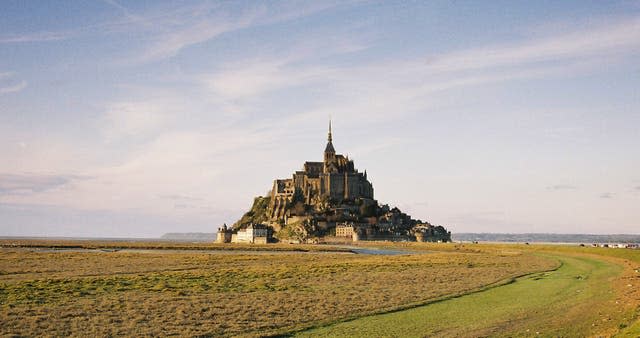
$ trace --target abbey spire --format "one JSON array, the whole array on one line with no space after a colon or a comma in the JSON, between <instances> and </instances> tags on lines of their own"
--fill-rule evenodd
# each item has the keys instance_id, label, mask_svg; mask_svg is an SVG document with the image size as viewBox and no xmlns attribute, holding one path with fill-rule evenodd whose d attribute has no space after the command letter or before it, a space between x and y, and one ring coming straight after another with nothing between
<instances>
[{"instance_id":1,"label":"abbey spire","mask_svg":"<svg viewBox=\"0 0 640 338\"><path fill-rule=\"evenodd\" d=\"M332 135L331 120L329 120L329 124L328 139L325 149L324 153L323 170L324 173L333 173L338 171L338 165L336 161L336 152L333 146L332 141Z\"/></svg>"},{"instance_id":2,"label":"abbey spire","mask_svg":"<svg viewBox=\"0 0 640 338\"><path fill-rule=\"evenodd\" d=\"M331 121L330 119L329 123L328 142L325 149L325 161L328 157L328 156L326 155L330 154L332 156L329 156L329 157L333 157L334 154L335 156L335 150L332 143L332 134Z\"/></svg>"}]
</instances>

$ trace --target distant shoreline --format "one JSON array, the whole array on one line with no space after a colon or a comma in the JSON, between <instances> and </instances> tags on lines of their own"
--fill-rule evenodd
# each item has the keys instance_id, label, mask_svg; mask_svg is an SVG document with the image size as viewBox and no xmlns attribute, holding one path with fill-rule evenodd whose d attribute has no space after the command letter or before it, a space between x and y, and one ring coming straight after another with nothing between
<instances>
[{"instance_id":1,"label":"distant shoreline","mask_svg":"<svg viewBox=\"0 0 640 338\"><path fill-rule=\"evenodd\" d=\"M606 243L640 243L640 234L561 234L539 233L455 233L451 235L453 241L474 242L474 241L483 242L529 243L562 244L583 244Z\"/></svg>"}]
</instances>

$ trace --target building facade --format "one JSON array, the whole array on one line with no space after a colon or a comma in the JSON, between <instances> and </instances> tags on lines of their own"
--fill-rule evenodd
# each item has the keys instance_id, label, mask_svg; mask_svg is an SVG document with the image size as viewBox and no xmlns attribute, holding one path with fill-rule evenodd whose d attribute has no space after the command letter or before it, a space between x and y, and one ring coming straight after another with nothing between
<instances>
[{"instance_id":1,"label":"building facade","mask_svg":"<svg viewBox=\"0 0 640 338\"><path fill-rule=\"evenodd\" d=\"M223 226L218 229L216 240L217 243L230 243L232 239L232 230L227 227L226 222Z\"/></svg>"},{"instance_id":2,"label":"building facade","mask_svg":"<svg viewBox=\"0 0 640 338\"><path fill-rule=\"evenodd\" d=\"M338 237L352 237L354 233L354 226L351 224L341 223L336 225L335 232L335 236Z\"/></svg>"},{"instance_id":3,"label":"building facade","mask_svg":"<svg viewBox=\"0 0 640 338\"><path fill-rule=\"evenodd\" d=\"M331 123L329 123L328 143L325 148L322 162L305 162L302 170L295 172L290 179L275 179L271 190L270 209L272 219L282 218L285 214L287 205L295 199L309 205L320 205L324 202L331 201L353 201L357 199L374 200L374 192L372 184L368 181L366 172L360 173L355 169L353 161L346 156L337 154L332 143Z\"/></svg>"},{"instance_id":4,"label":"building facade","mask_svg":"<svg viewBox=\"0 0 640 338\"><path fill-rule=\"evenodd\" d=\"M268 244L270 235L269 230L265 225L259 224L250 224L246 226L239 229L236 234L232 234L232 243L241 243L264 244Z\"/></svg>"}]
</instances>

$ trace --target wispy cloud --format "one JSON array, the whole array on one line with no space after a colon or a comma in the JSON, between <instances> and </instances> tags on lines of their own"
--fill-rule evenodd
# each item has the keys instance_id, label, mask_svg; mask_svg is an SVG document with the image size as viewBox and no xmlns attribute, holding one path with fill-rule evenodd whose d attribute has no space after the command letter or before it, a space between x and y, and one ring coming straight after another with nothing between
<instances>
[{"instance_id":1,"label":"wispy cloud","mask_svg":"<svg viewBox=\"0 0 640 338\"><path fill-rule=\"evenodd\" d=\"M141 62L145 62L172 57L176 55L186 47L209 40L223 33L249 25L245 21L235 22L220 22L204 20L173 31L160 34L154 39L155 41L148 45L142 53L135 58L134 61Z\"/></svg>"},{"instance_id":2,"label":"wispy cloud","mask_svg":"<svg viewBox=\"0 0 640 338\"><path fill-rule=\"evenodd\" d=\"M169 58L175 56L187 47L205 42L226 33L250 27L273 24L306 16L340 5L336 2L328 1L302 4L297 2L284 2L276 4L270 4L248 5L232 2L224 4L200 4L196 6L180 6L179 8L167 9L162 13L148 13L134 14L125 7L117 2L112 0L107 1L122 12L126 20L118 25L120 30L127 30L127 26L132 23L144 26L150 36L144 39L148 42L129 60L137 63L141 63Z\"/></svg>"},{"instance_id":3,"label":"wispy cloud","mask_svg":"<svg viewBox=\"0 0 640 338\"><path fill-rule=\"evenodd\" d=\"M17 34L7 35L0 35L0 43L6 44L7 43L20 43L39 42L43 42L63 40L67 39L72 37L72 33L66 32L34 32L32 33Z\"/></svg>"},{"instance_id":4,"label":"wispy cloud","mask_svg":"<svg viewBox=\"0 0 640 338\"><path fill-rule=\"evenodd\" d=\"M27 82L23 80L22 80L17 83L8 85L0 86L0 94L4 94L18 92L26 88L27 86Z\"/></svg>"},{"instance_id":5,"label":"wispy cloud","mask_svg":"<svg viewBox=\"0 0 640 338\"><path fill-rule=\"evenodd\" d=\"M168 124L177 113L179 105L169 99L156 98L154 99L132 101L120 101L109 104L105 112L103 120L103 131L108 139L124 136L144 136L150 133L155 132Z\"/></svg>"},{"instance_id":6,"label":"wispy cloud","mask_svg":"<svg viewBox=\"0 0 640 338\"><path fill-rule=\"evenodd\" d=\"M640 54L640 18L629 18L609 21L599 25L580 30L550 34L544 37L526 38L512 44L492 45L438 54L416 59L375 62L345 69L336 69L337 77L330 80L340 86L342 92L356 92L360 94L354 97L385 97L387 102L392 102L396 107L393 111L403 111L402 107L422 110L437 99L433 94L468 87L519 80L561 77L568 77L595 71L621 58L627 58ZM363 102L339 102L339 106L326 108L330 110L362 110L374 118L381 102L367 99Z\"/></svg>"},{"instance_id":7,"label":"wispy cloud","mask_svg":"<svg viewBox=\"0 0 640 338\"><path fill-rule=\"evenodd\" d=\"M530 63L564 60L572 60L597 56L610 58L621 53L636 52L640 51L640 18L632 18L619 22L609 23L583 30L566 33L509 45L490 46L450 53L427 59L426 66L435 71L454 71L480 69L502 66L515 66Z\"/></svg>"},{"instance_id":8,"label":"wispy cloud","mask_svg":"<svg viewBox=\"0 0 640 338\"><path fill-rule=\"evenodd\" d=\"M26 88L28 84L25 80L15 80L13 72L4 72L0 74L0 95L2 94L13 93L18 92Z\"/></svg>"},{"instance_id":9,"label":"wispy cloud","mask_svg":"<svg viewBox=\"0 0 640 338\"><path fill-rule=\"evenodd\" d=\"M336 64L321 66L311 63L297 62L305 59L307 55L291 58L292 51L283 51L279 54L261 58L254 57L225 66L221 70L203 77L203 82L220 104L237 108L239 100L261 97L283 88L311 85L315 88L328 87L326 102L320 107L310 107L301 115L339 115L343 121L358 121L366 114L367 121L383 120L413 111L429 111L438 101L437 93L468 87L521 80L566 77L597 71L603 65L614 61L616 57L628 57L640 53L640 18L614 20L579 31L564 32L543 37L528 38L516 43L459 50L425 58L397 61L376 60L358 65L341 66ZM579 132L579 126L571 130L552 130L550 134ZM324 49L330 51L336 48L328 44ZM342 93L355 93L348 97ZM320 37L315 43L322 44Z\"/></svg>"},{"instance_id":10,"label":"wispy cloud","mask_svg":"<svg viewBox=\"0 0 640 338\"><path fill-rule=\"evenodd\" d=\"M330 69L318 67L296 68L290 67L287 63L280 61L258 61L240 64L231 69L227 69L210 76L203 78L204 84L210 89L212 93L226 100L235 100L250 97L292 86L308 84L318 80L326 81L332 71Z\"/></svg>"},{"instance_id":11,"label":"wispy cloud","mask_svg":"<svg viewBox=\"0 0 640 338\"><path fill-rule=\"evenodd\" d=\"M174 57L187 47L199 44L215 38L223 34L250 27L274 24L307 16L339 6L346 6L355 1L342 2L330 1L301 3L296 1L285 1L271 4L229 2L225 3L202 3L191 5L160 6L147 12L139 13L134 12L118 1L114 0L103 1L119 11L124 18L109 22L102 22L66 31L48 31L4 34L0 34L0 44L59 41L88 34L102 34L109 33L124 34L139 40L139 49L127 58L127 62L142 63Z\"/></svg>"},{"instance_id":12,"label":"wispy cloud","mask_svg":"<svg viewBox=\"0 0 640 338\"><path fill-rule=\"evenodd\" d=\"M75 181L87 179L87 176L71 175L39 174L0 174L0 195L25 195L47 191L57 189L70 184Z\"/></svg>"},{"instance_id":13,"label":"wispy cloud","mask_svg":"<svg viewBox=\"0 0 640 338\"><path fill-rule=\"evenodd\" d=\"M104 0L104 2L114 7L120 11L124 16L127 21L132 24L138 24L149 27L150 23L143 17L139 15L133 14L129 9L122 5L118 2L114 0Z\"/></svg>"},{"instance_id":14,"label":"wispy cloud","mask_svg":"<svg viewBox=\"0 0 640 338\"><path fill-rule=\"evenodd\" d=\"M577 186L566 184L556 184L558 185L554 185L547 187L547 190L553 191L572 190L577 190L578 188Z\"/></svg>"},{"instance_id":15,"label":"wispy cloud","mask_svg":"<svg viewBox=\"0 0 640 338\"><path fill-rule=\"evenodd\" d=\"M204 201L203 198L177 194L169 194L165 195L159 195L158 197L162 199L169 200L174 202L173 209L188 209L201 208L203 207L200 203Z\"/></svg>"},{"instance_id":16,"label":"wispy cloud","mask_svg":"<svg viewBox=\"0 0 640 338\"><path fill-rule=\"evenodd\" d=\"M202 201L203 199L204 198L190 196L188 195L172 194L169 194L165 195L158 195L159 198L177 201Z\"/></svg>"},{"instance_id":17,"label":"wispy cloud","mask_svg":"<svg viewBox=\"0 0 640 338\"><path fill-rule=\"evenodd\" d=\"M614 193L606 192L605 193L601 193L599 196L599 198L606 199L610 199L615 197L615 195Z\"/></svg>"}]
</instances>

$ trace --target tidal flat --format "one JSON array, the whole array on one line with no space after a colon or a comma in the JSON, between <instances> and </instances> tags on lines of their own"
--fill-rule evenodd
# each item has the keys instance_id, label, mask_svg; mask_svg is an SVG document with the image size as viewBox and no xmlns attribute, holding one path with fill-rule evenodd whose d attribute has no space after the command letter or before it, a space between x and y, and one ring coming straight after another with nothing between
<instances>
[{"instance_id":1,"label":"tidal flat","mask_svg":"<svg viewBox=\"0 0 640 338\"><path fill-rule=\"evenodd\" d=\"M625 286L637 282L638 256L621 257L634 250L583 250L572 248L543 246L397 243L373 243L364 245L407 253L398 255L349 254L344 248L320 246L267 246L256 253L257 246L245 245L225 246L235 253L200 252L203 244L166 245L169 250L129 251L120 242L116 248L99 243L84 242L78 247L103 250L84 251L46 250L46 241L11 246L4 241L0 256L0 334L23 336L113 336L169 335L188 336L257 336L286 334L383 313L400 313L434 302L488 289L498 290L521 276L557 270L561 260L548 254L551 250L557 255L585 255L606 259L620 268L612 269L606 280L606 290L617 303L611 307L625 316L615 316L597 328L608 334L633 328L638 304L637 288ZM617 258L604 257L598 253L610 253ZM75 243L64 243L67 249Z\"/></svg>"}]
</instances>

